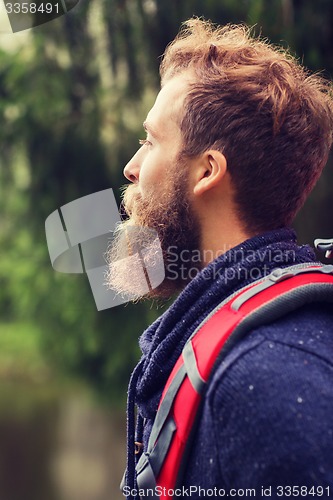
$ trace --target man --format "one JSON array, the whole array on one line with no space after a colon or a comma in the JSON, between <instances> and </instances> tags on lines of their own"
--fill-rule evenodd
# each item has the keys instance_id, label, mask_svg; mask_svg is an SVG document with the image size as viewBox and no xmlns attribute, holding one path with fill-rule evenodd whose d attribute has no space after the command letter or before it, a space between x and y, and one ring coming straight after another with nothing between
<instances>
[{"instance_id":1,"label":"man","mask_svg":"<svg viewBox=\"0 0 333 500\"><path fill-rule=\"evenodd\" d=\"M251 36L244 26L217 28L199 19L191 19L167 49L161 65L161 90L144 124L147 135L138 151L125 168L124 174L132 183L125 192L124 207L130 218L119 230L120 237L110 252L111 268L109 284L120 292L136 295L136 270L116 266L122 251L124 230L132 225L150 227L157 231L165 257L166 279L151 295L167 297L184 288L173 304L141 337L142 358L132 377L129 390L127 497L135 485L134 459L134 440L141 442L145 451L164 385L188 338L216 306L233 293L275 269L316 261L311 247L297 245L295 234L289 226L319 177L326 162L332 141L333 103L330 85L317 76L311 76L287 53ZM305 487L307 496L321 495L317 487L326 488L321 494L328 497L333 484L333 318L331 305L314 303L250 331L232 350L216 370L206 393L201 416L184 473L183 487L198 486L207 492L216 487L235 497L251 487L260 498L264 487L273 499L289 494L277 487ZM136 439L134 435L134 402L138 409L138 426Z\"/></svg>"}]
</instances>

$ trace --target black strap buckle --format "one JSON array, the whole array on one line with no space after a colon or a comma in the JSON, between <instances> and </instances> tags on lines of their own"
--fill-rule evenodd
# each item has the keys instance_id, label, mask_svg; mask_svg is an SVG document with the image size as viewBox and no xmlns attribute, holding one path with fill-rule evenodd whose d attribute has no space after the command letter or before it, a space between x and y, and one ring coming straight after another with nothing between
<instances>
[{"instance_id":1,"label":"black strap buckle","mask_svg":"<svg viewBox=\"0 0 333 500\"><path fill-rule=\"evenodd\" d=\"M314 242L314 247L320 251L325 252L325 258L333 258L333 238L331 239L316 239Z\"/></svg>"}]
</instances>

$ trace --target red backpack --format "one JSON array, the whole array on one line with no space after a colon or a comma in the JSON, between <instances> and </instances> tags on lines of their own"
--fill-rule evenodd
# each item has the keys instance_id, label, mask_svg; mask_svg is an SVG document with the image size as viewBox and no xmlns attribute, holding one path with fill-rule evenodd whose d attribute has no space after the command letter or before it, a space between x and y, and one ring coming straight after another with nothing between
<instances>
[{"instance_id":1,"label":"red backpack","mask_svg":"<svg viewBox=\"0 0 333 500\"><path fill-rule=\"evenodd\" d=\"M250 331L261 325L269 323L308 303L319 302L333 302L333 265L305 264L275 270L269 275L239 290L216 307L196 330L187 342L166 383L152 429L148 445L147 451L141 455L136 468L138 490L146 491L143 498L173 499L174 491L181 483L194 430L200 413L199 408L209 380L215 368L230 351L234 345Z\"/></svg>"}]
</instances>

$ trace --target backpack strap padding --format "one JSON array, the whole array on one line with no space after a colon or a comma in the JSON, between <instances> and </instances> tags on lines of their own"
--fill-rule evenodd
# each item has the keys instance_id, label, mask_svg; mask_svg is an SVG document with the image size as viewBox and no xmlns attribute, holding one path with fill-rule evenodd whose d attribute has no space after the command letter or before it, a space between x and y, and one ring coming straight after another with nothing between
<instances>
[{"instance_id":1,"label":"backpack strap padding","mask_svg":"<svg viewBox=\"0 0 333 500\"><path fill-rule=\"evenodd\" d=\"M225 357L233 347L247 332L264 325L270 323L307 304L316 302L321 303L333 302L333 293L332 278L326 283L308 283L272 299L246 315L243 319L235 328L232 334L227 340L224 346L222 355Z\"/></svg>"}]
</instances>

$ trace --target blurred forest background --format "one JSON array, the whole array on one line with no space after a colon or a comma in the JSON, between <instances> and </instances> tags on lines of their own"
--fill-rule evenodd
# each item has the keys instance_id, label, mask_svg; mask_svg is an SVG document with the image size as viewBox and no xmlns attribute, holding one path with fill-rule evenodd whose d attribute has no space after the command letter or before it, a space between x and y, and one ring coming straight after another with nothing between
<instances>
[{"instance_id":1,"label":"blurred forest background","mask_svg":"<svg viewBox=\"0 0 333 500\"><path fill-rule=\"evenodd\" d=\"M0 438L6 435L7 445L0 452L0 463L6 464L15 439L9 440L8 425L14 419L9 407L29 421L33 419L36 435L41 428L41 417L50 436L57 401L68 393L63 378L75 377L75 385L84 381L104 402L103 418L99 414L97 421L104 421L110 410L123 403L129 374L139 356L137 340L144 328L163 311L148 304L126 305L97 312L86 276L56 273L51 266L45 238L44 225L46 217L57 208L80 197L111 187L117 196L124 181L122 169L137 148L142 132L142 123L159 89L158 65L166 45L174 38L182 21L194 15L203 16L219 24L245 22L274 43L290 48L310 70L321 72L329 78L333 78L333 2L329 0L133 0L81 0L78 6L66 16L24 33L0 36L0 158L0 312ZM30 482L39 466L30 463L28 473L26 467L31 458L17 451L12 458L16 465L21 459L22 491L11 477L13 471L4 466L0 471L0 496L6 500L98 499L115 498L105 484L96 497L87 486L79 494L70 486L59 494L43 481ZM331 159L322 178L295 223L301 243L312 242L315 237L333 237L332 205L333 167ZM75 475L84 476L84 465L80 461L67 482L71 485ZM53 437L40 444L41 457L52 443ZM22 423L21 430L27 440L31 434ZM37 442L34 438L30 444L33 450ZM17 436L17 427L12 429L13 436ZM115 484L120 480L116 471Z\"/></svg>"}]
</instances>

